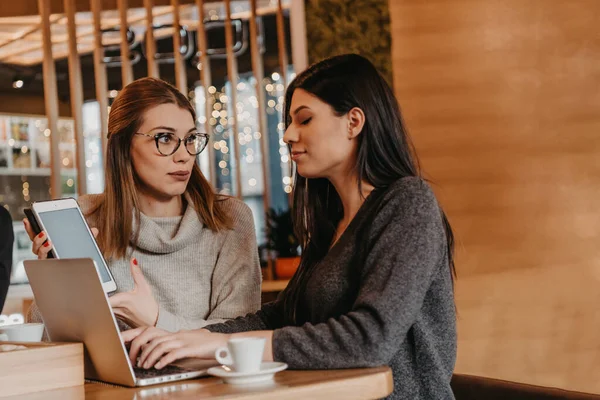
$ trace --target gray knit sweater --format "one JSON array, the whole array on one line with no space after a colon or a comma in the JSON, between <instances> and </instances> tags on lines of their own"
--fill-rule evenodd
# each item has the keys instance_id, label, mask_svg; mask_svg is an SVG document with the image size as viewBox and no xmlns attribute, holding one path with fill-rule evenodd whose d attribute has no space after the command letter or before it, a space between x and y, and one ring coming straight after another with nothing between
<instances>
[{"instance_id":1,"label":"gray knit sweater","mask_svg":"<svg viewBox=\"0 0 600 400\"><path fill-rule=\"evenodd\" d=\"M151 218L141 214L138 244L134 247L130 244L128 251L137 259L159 305L158 327L174 332L183 329L194 329L256 311L260 308L261 290L261 275L252 212L243 202L234 198L229 198L222 203L226 213L233 219L233 229L215 233L200 221L197 213L189 201L183 216L175 217ZM120 259L108 262L119 292L128 291L133 288L129 259ZM84 214L102 200L102 195L86 195L77 200ZM29 319L34 321L42 319L34 303L29 313ZM93 219L87 218L91 227L95 226ZM134 230L139 222L134 220Z\"/></svg>"},{"instance_id":2,"label":"gray knit sweater","mask_svg":"<svg viewBox=\"0 0 600 400\"><path fill-rule=\"evenodd\" d=\"M304 283L300 282L297 274L275 302L264 305L259 312L208 327L210 331L227 333L254 330L273 330L273 355L275 360L285 362L293 369L329 369L366 367L390 365L395 382L391 399L454 399L450 384L456 356L456 336L455 309L452 282L447 259L446 240L439 208L434 195L428 185L418 178L401 179L385 189L377 189L370 194L340 239L315 267ZM294 285L301 285L302 294L295 321L288 320L284 302Z\"/></svg>"}]
</instances>

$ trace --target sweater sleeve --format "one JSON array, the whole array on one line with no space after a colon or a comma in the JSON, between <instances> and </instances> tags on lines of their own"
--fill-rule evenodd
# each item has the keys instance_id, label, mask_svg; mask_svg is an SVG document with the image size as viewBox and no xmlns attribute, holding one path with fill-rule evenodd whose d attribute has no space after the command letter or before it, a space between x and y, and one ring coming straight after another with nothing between
<instances>
[{"instance_id":1,"label":"sweater sleeve","mask_svg":"<svg viewBox=\"0 0 600 400\"><path fill-rule=\"evenodd\" d=\"M214 268L211 285L210 314L204 319L191 320L177 316L160 306L157 327L173 332L183 329L198 329L210 324L217 323L254 312L260 308L261 298L261 272L258 255L258 250L252 213L249 207L237 199L228 199L232 203L230 211L233 221L233 229L227 231Z\"/></svg>"},{"instance_id":2,"label":"sweater sleeve","mask_svg":"<svg viewBox=\"0 0 600 400\"><path fill-rule=\"evenodd\" d=\"M212 332L227 333L232 333L265 330L274 330L280 328L284 325L283 308L283 300L284 294L282 292L275 301L266 304L262 306L261 310L235 319L226 321L222 323L210 325L204 328Z\"/></svg>"},{"instance_id":3,"label":"sweater sleeve","mask_svg":"<svg viewBox=\"0 0 600 400\"><path fill-rule=\"evenodd\" d=\"M368 367L388 364L396 352L399 344L406 339L407 333L416 320L435 272L442 265L448 265L441 260L446 255L445 238L439 208L431 189L422 182L405 190L388 193L371 225L369 232L367 251L361 275L361 280L356 299L350 312L317 324L306 323L302 326L291 326L273 331L273 352L275 360L286 362L292 369L319 369Z\"/></svg>"}]
</instances>

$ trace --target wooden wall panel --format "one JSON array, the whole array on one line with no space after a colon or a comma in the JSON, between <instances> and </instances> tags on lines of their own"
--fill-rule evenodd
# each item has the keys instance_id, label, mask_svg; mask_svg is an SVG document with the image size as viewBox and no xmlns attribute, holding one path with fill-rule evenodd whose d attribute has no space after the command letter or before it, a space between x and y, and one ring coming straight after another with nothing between
<instances>
[{"instance_id":1,"label":"wooden wall panel","mask_svg":"<svg viewBox=\"0 0 600 400\"><path fill-rule=\"evenodd\" d=\"M598 332L598 293L600 289L600 49L600 2L593 0L432 0L425 2L390 0L394 86L406 121L427 175L431 180L455 230L457 240L458 300L460 341L457 371L521 381L600 391L592 372L600 369L600 345L597 340L585 341ZM508 325L491 335L486 320L502 317ZM559 329L568 329L570 334L556 334ZM542 341L542 345L531 342L530 336Z\"/></svg>"},{"instance_id":2,"label":"wooden wall panel","mask_svg":"<svg viewBox=\"0 0 600 400\"><path fill-rule=\"evenodd\" d=\"M597 376L600 363L600 346L597 341L600 328L600 292L598 288L600 280L599 269L582 268L577 264L571 266L549 263L543 266L509 270L488 274L467 276L457 282L457 301L459 313L458 336L459 351L456 372L490 377L551 387L556 387L583 392L600 394L600 381Z\"/></svg>"}]
</instances>

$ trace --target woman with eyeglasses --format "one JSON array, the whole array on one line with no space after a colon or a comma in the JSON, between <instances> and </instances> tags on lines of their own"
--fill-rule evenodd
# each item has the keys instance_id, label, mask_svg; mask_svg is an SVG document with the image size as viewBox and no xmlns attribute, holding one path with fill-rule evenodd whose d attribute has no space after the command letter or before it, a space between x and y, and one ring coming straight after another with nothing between
<instances>
[{"instance_id":1,"label":"woman with eyeglasses","mask_svg":"<svg viewBox=\"0 0 600 400\"><path fill-rule=\"evenodd\" d=\"M207 147L208 135L197 130L195 111L186 97L170 84L154 78L142 78L126 86L115 100L110 110L105 170L105 190L103 194L82 196L78 202L91 227L95 228L96 238L117 284L118 292L109 299L116 315L130 326L156 326L172 332L184 329L196 329L212 323L256 311L260 306L261 275L252 212L241 200L217 194L200 171L195 158ZM43 233L34 237L28 221L23 222L33 242L32 251L42 260L53 247ZM36 306L30 310L30 319L40 319Z\"/></svg>"},{"instance_id":2,"label":"woman with eyeglasses","mask_svg":"<svg viewBox=\"0 0 600 400\"><path fill-rule=\"evenodd\" d=\"M287 88L285 100L286 131L284 137L296 166L293 202L294 226L303 250L299 269L276 301L266 304L256 313L197 330L170 333L154 327L137 328L123 333L123 340L130 343L130 358L145 368L160 368L180 358L195 357L204 359L214 357L216 350L233 338L256 337L266 339L263 360L285 362L293 369L333 369L389 366L393 373L394 387L390 399L454 399L450 384L456 357L456 319L453 288L454 263L452 230L431 188L420 176L418 163L392 90L370 62L360 55L348 54L323 60L298 75Z\"/></svg>"}]
</instances>

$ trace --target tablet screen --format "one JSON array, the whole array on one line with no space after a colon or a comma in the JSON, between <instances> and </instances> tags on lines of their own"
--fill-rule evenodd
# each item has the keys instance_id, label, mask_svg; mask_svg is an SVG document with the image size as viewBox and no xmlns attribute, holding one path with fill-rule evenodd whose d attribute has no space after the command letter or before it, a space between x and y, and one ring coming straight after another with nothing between
<instances>
[{"instance_id":1,"label":"tablet screen","mask_svg":"<svg viewBox=\"0 0 600 400\"><path fill-rule=\"evenodd\" d=\"M111 280L102 257L98 251L93 238L91 237L79 212L76 208L69 208L54 211L40 212L38 214L52 242L54 248L59 258L65 259L70 258L92 258L95 262L103 283L109 282Z\"/></svg>"}]
</instances>

